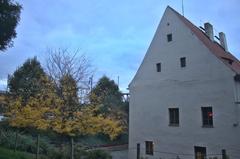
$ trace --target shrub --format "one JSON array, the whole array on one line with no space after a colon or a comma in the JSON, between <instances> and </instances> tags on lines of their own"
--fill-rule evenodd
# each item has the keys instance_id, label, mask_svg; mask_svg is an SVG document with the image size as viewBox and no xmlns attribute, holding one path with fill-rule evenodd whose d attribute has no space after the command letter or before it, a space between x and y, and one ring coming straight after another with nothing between
<instances>
[{"instance_id":1,"label":"shrub","mask_svg":"<svg viewBox=\"0 0 240 159\"><path fill-rule=\"evenodd\" d=\"M89 151L87 157L87 159L112 159L112 156L108 153L106 151L100 150L91 150L93 151Z\"/></svg>"}]
</instances>

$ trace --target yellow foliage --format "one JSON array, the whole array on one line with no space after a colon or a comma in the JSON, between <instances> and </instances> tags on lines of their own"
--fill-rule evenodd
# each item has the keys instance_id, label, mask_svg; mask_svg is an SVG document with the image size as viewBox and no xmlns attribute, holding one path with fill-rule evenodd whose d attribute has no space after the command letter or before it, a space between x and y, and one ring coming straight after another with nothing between
<instances>
[{"instance_id":1,"label":"yellow foliage","mask_svg":"<svg viewBox=\"0 0 240 159\"><path fill-rule=\"evenodd\" d=\"M107 135L112 139L116 138L118 135L122 133L124 129L118 121L108 118L106 118L101 115L95 115L94 111L96 111L96 107L89 106L84 108L79 111L74 112L73 115L72 119L65 120L62 118L63 119L58 118L63 121L60 121L56 123L53 129L59 133L62 133L70 136L83 135L94 135L100 133L106 134ZM60 127L59 123L60 124L62 125Z\"/></svg>"},{"instance_id":2,"label":"yellow foliage","mask_svg":"<svg viewBox=\"0 0 240 159\"><path fill-rule=\"evenodd\" d=\"M39 94L35 96L30 98L27 102L23 102L22 98L13 99L9 100L9 110L6 114L8 117L8 121L11 126L16 127L31 127L40 130L52 129L58 133L64 134L69 136L84 135L90 134L93 135L100 133L106 134L112 139L116 138L120 134L122 133L124 129L119 121L110 117L106 117L100 114L96 113L98 111L98 107L94 105L84 107L78 110L64 109L64 105L65 103L56 93L52 83L45 77L42 80L44 84L44 87Z\"/></svg>"},{"instance_id":3,"label":"yellow foliage","mask_svg":"<svg viewBox=\"0 0 240 159\"><path fill-rule=\"evenodd\" d=\"M63 103L58 97L54 91L54 89L52 85L46 77L42 79L43 84L44 87L40 93L34 97L30 97L30 98L27 102L23 102L22 98L12 99L9 100L9 109L6 115L8 117L8 121L11 126L16 127L30 127L35 128L39 130L45 130L49 128L51 128L51 124L56 117L60 115L60 109Z\"/></svg>"}]
</instances>

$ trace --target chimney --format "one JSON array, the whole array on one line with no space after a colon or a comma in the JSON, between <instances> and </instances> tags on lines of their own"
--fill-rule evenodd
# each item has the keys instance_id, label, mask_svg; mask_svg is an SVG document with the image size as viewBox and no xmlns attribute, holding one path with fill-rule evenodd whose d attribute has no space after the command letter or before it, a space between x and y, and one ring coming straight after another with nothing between
<instances>
[{"instance_id":1,"label":"chimney","mask_svg":"<svg viewBox=\"0 0 240 159\"><path fill-rule=\"evenodd\" d=\"M205 23L204 26L205 32L207 36L208 36L211 41L214 41L213 26L209 23Z\"/></svg>"},{"instance_id":2,"label":"chimney","mask_svg":"<svg viewBox=\"0 0 240 159\"><path fill-rule=\"evenodd\" d=\"M220 42L221 46L225 49L226 52L228 52L228 48L225 34L222 32L220 32L219 35Z\"/></svg>"}]
</instances>

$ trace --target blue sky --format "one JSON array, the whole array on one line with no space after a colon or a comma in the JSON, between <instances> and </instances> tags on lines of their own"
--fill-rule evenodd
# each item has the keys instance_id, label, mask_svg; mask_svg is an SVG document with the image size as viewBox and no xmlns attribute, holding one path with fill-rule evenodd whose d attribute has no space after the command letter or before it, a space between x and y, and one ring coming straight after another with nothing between
<instances>
[{"instance_id":1,"label":"blue sky","mask_svg":"<svg viewBox=\"0 0 240 159\"><path fill-rule=\"evenodd\" d=\"M55 49L62 48L67 48L71 51L78 49L90 59L92 64L96 69L94 77L95 81L104 74L116 81L118 76L120 77L120 89L125 92L127 87L137 70L151 41L165 9L169 5L176 10L181 13L181 0L123 0L119 1L103 0L34 0L18 0L19 3L23 5L23 9L20 23L17 28L17 37L14 41L14 47L9 49L5 52L0 54L0 62L1 66L0 73L0 89L5 89L7 75L10 74L28 58L37 56L43 65L45 61L47 48L51 48ZM240 5L240 0L192 0L190 1L184 0L185 12L185 16L196 25L199 26L208 21L213 24L216 33L222 31L226 33L229 49L236 57L240 58L240 21L239 17Z\"/></svg>"}]
</instances>

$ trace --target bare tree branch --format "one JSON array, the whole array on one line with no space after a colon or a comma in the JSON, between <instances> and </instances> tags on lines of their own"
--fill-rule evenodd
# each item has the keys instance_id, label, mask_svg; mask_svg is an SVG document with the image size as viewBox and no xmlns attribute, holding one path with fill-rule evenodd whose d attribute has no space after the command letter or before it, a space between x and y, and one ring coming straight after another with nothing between
<instances>
[{"instance_id":1,"label":"bare tree branch","mask_svg":"<svg viewBox=\"0 0 240 159\"><path fill-rule=\"evenodd\" d=\"M69 52L68 49L64 48L65 49L60 48L58 49L47 49L47 54L49 55L46 61L46 70L49 75L55 82L58 85L61 78L66 75L68 74L70 75L77 81L79 89L88 88L89 88L89 80L93 73L92 64L91 66L89 59L84 55L86 54L80 54L78 48L77 50L73 52Z\"/></svg>"}]
</instances>

